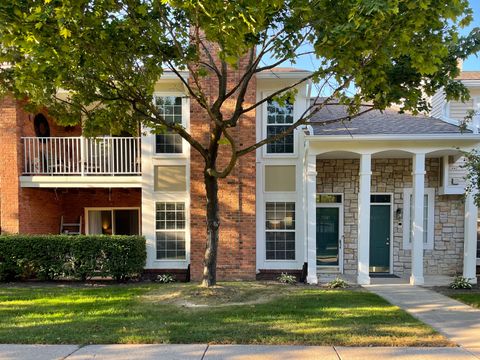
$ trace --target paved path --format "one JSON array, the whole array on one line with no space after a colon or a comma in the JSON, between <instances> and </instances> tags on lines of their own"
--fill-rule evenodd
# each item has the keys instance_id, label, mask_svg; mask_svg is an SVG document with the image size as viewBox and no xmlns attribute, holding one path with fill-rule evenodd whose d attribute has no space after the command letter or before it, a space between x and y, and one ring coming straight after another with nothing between
<instances>
[{"instance_id":1,"label":"paved path","mask_svg":"<svg viewBox=\"0 0 480 360\"><path fill-rule=\"evenodd\" d=\"M373 285L363 286L367 289L381 296L393 304L405 310L423 322L431 326L455 343L466 348L480 357L480 310L476 309L431 290L422 287L399 284L387 285L382 285Z\"/></svg>"},{"instance_id":2,"label":"paved path","mask_svg":"<svg viewBox=\"0 0 480 360\"><path fill-rule=\"evenodd\" d=\"M0 345L0 360L7 360L64 360L152 360L156 359L167 360L273 360L289 359L304 360L367 360L399 358L403 360L476 360L480 358L460 347L426 348L370 347L290 346L219 345L195 344L191 345L91 345L83 347L72 345Z\"/></svg>"}]
</instances>

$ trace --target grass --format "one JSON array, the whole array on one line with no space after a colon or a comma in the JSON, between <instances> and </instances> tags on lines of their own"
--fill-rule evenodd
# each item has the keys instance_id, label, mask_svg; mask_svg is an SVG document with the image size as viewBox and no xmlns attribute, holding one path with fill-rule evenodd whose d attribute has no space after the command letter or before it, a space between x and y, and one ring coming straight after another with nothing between
<instances>
[{"instance_id":1,"label":"grass","mask_svg":"<svg viewBox=\"0 0 480 360\"><path fill-rule=\"evenodd\" d=\"M450 297L471 306L476 308L480 308L480 284L475 284L472 289L451 289L448 287L443 287L445 286L435 288L436 291L442 294Z\"/></svg>"},{"instance_id":2,"label":"grass","mask_svg":"<svg viewBox=\"0 0 480 360\"><path fill-rule=\"evenodd\" d=\"M201 289L193 284L141 284L98 286L31 286L0 286L0 343L70 343L79 344L102 343L220 343L337 345L364 346L442 346L449 345L447 340L430 328L374 294L359 290L327 290L316 287L292 286L243 282L223 284L216 289Z\"/></svg>"}]
</instances>

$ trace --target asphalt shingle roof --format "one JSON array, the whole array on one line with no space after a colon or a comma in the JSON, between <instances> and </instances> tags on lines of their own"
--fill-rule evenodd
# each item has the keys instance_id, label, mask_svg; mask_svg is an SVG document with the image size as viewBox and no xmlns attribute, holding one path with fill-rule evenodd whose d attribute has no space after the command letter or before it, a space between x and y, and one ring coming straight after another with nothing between
<instances>
[{"instance_id":1,"label":"asphalt shingle roof","mask_svg":"<svg viewBox=\"0 0 480 360\"><path fill-rule=\"evenodd\" d=\"M328 105L322 109L312 117L311 122L314 131L314 135L328 136L329 135L366 135L425 134L460 134L461 132L459 127L445 122L439 119L425 116L415 116L408 114L401 114L394 110L388 110L382 111L374 110L359 116L349 121L339 122L321 125L323 121L347 117L346 107L341 105Z\"/></svg>"},{"instance_id":2,"label":"asphalt shingle roof","mask_svg":"<svg viewBox=\"0 0 480 360\"><path fill-rule=\"evenodd\" d=\"M455 79L462 80L480 80L480 71L462 71L458 77Z\"/></svg>"}]
</instances>

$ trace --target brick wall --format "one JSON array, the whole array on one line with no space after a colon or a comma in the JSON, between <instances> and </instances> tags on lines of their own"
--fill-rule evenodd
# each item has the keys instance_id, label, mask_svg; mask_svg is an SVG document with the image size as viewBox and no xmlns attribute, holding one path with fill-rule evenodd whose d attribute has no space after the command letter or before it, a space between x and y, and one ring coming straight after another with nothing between
<instances>
[{"instance_id":1,"label":"brick wall","mask_svg":"<svg viewBox=\"0 0 480 360\"><path fill-rule=\"evenodd\" d=\"M256 262L255 213L255 153L253 152L240 159L231 175L226 179L220 180L219 187L220 214L221 220L217 271L218 279L255 279ZM203 259L206 241L206 202L203 181L204 159L192 148L191 155L191 271L192 280L200 280L203 272ZM208 144L210 124L208 115L192 98L191 103L190 125L192 134L204 144ZM232 136L238 140L239 148L255 142L255 111L244 115L240 121L240 125L231 131ZM202 86L213 99L218 91L218 83L216 77L212 76L202 80ZM246 60L242 60L239 65L239 70L229 69L228 87L231 88L239 79L246 64ZM250 88L245 97L245 107L255 102L255 81L253 80ZM223 168L229 158L229 146L222 144L219 168ZM233 108L233 102L224 104L223 110L226 115Z\"/></svg>"},{"instance_id":2,"label":"brick wall","mask_svg":"<svg viewBox=\"0 0 480 360\"><path fill-rule=\"evenodd\" d=\"M461 196L446 195L442 196L438 195L440 159L435 158L426 160L426 187L436 188L434 221L435 225L433 250L424 250L424 271L426 275L450 275L461 272L463 262L464 206ZM335 192L344 194L344 270L346 274L357 274L358 201L358 182L359 160L331 160L317 159L317 192ZM412 187L412 159L373 159L372 164L372 192L380 192L392 193L394 198L393 203L394 210L399 207L403 209L403 189ZM396 275L405 276L410 275L411 263L411 251L403 249L403 221L394 219L393 224L393 270Z\"/></svg>"}]
</instances>

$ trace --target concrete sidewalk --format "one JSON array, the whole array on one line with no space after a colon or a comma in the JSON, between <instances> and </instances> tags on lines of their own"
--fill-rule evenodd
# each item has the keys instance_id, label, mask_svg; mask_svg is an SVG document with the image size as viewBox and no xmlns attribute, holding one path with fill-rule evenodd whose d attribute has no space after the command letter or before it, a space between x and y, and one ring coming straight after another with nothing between
<instances>
[{"instance_id":1,"label":"concrete sidewalk","mask_svg":"<svg viewBox=\"0 0 480 360\"><path fill-rule=\"evenodd\" d=\"M288 359L311 360L367 360L400 358L404 360L478 360L478 357L464 349L459 347L443 348L404 348L382 347L347 347L315 346L283 346L239 345L208 345L204 344L182 345L162 345L91 345L83 347L72 345L0 345L0 360L46 360L57 359L80 360L151 360L155 359L168 360L218 360L222 359L235 360L279 360Z\"/></svg>"},{"instance_id":2,"label":"concrete sidewalk","mask_svg":"<svg viewBox=\"0 0 480 360\"><path fill-rule=\"evenodd\" d=\"M431 290L422 287L406 285L371 285L363 286L368 290L381 296L391 303L405 310L423 322L431 326L456 344L477 352L480 354L480 310L479 310Z\"/></svg>"}]
</instances>

